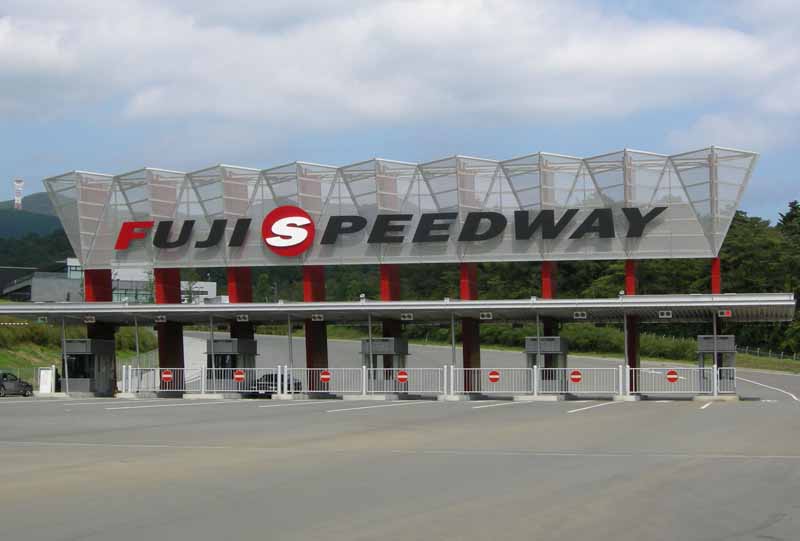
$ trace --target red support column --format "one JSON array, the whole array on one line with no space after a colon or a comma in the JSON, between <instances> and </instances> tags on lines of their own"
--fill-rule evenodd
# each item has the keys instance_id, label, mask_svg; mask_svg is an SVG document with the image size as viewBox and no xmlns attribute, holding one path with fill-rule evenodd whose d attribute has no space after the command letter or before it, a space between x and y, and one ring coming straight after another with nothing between
<instances>
[{"instance_id":1,"label":"red support column","mask_svg":"<svg viewBox=\"0 0 800 541\"><path fill-rule=\"evenodd\" d=\"M327 347L327 335L325 322L305 320L306 368L328 368ZM303 266L303 289L305 302L317 302L325 300L325 275L323 266Z\"/></svg>"},{"instance_id":2,"label":"red support column","mask_svg":"<svg viewBox=\"0 0 800 541\"><path fill-rule=\"evenodd\" d=\"M626 347L627 353L627 364L630 369L635 369L640 367L640 358L639 353L640 345L639 316L628 316L625 321L627 341ZM625 260L625 291L626 295L635 295L638 283L637 276L637 270L638 264L636 260ZM631 370L630 379L630 391L635 392L638 388L638 372Z\"/></svg>"},{"instance_id":3,"label":"red support column","mask_svg":"<svg viewBox=\"0 0 800 541\"><path fill-rule=\"evenodd\" d=\"M625 260L625 295L635 295L636 293L638 281L637 278L637 260Z\"/></svg>"},{"instance_id":4,"label":"red support column","mask_svg":"<svg viewBox=\"0 0 800 541\"><path fill-rule=\"evenodd\" d=\"M541 264L541 294L543 299L554 299L557 293L557 263L552 261L543 261Z\"/></svg>"},{"instance_id":5,"label":"red support column","mask_svg":"<svg viewBox=\"0 0 800 541\"><path fill-rule=\"evenodd\" d=\"M557 262L551 261L542 261L541 266L541 294L543 299L552 299L556 297L557 293L557 279L558 271ZM541 318L542 332L542 336L557 336L559 331L558 324L555 319L548 317ZM558 367L556 359L552 354L542 354L543 359L536 361L542 363L539 367L546 368L554 368ZM554 374L544 375L545 378L552 377Z\"/></svg>"},{"instance_id":6,"label":"red support column","mask_svg":"<svg viewBox=\"0 0 800 541\"><path fill-rule=\"evenodd\" d=\"M463 318L461 322L462 328L462 363L464 369L480 368L480 321L473 318ZM460 263L460 300L478 300L477 263ZM464 375L465 391L478 390L469 388L470 384L478 381Z\"/></svg>"},{"instance_id":7,"label":"red support column","mask_svg":"<svg viewBox=\"0 0 800 541\"><path fill-rule=\"evenodd\" d=\"M379 264L380 282L380 300L385 301L393 301L400 300L400 295L401 291L400 284L399 266L395 264ZM399 338L402 334L402 323L398 320L382 320L382 333L383 337L390 337ZM394 368L393 363L393 359L391 355L385 355L383 358L383 365L385 369L389 369Z\"/></svg>"},{"instance_id":8,"label":"red support column","mask_svg":"<svg viewBox=\"0 0 800 541\"><path fill-rule=\"evenodd\" d=\"M112 273L110 269L89 269L84 271L84 298L86 302L112 302ZM96 323L87 325L87 337L91 339L100 339L113 340L115 331L114 326L108 323Z\"/></svg>"},{"instance_id":9,"label":"red support column","mask_svg":"<svg viewBox=\"0 0 800 541\"><path fill-rule=\"evenodd\" d=\"M158 337L159 366L163 368L184 368L183 335L181 323L167 321L169 322L155 324ZM166 268L162 269L154 269L154 295L156 304L180 304L181 298L180 269L174 268Z\"/></svg>"},{"instance_id":10,"label":"red support column","mask_svg":"<svg viewBox=\"0 0 800 541\"><path fill-rule=\"evenodd\" d=\"M716 257L711 260L711 294L721 294L721 261L719 257Z\"/></svg>"},{"instance_id":11,"label":"red support column","mask_svg":"<svg viewBox=\"0 0 800 541\"><path fill-rule=\"evenodd\" d=\"M252 274L250 267L228 267L226 270L228 290L229 303L253 303ZM254 339L254 325L249 322L237 322L235 321L230 323L230 338Z\"/></svg>"}]
</instances>

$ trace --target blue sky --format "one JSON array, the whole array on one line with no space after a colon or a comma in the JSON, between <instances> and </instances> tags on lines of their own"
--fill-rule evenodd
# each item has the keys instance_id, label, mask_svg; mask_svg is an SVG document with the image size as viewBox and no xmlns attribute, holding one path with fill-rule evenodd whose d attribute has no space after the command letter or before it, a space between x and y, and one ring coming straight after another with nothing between
<instances>
[{"instance_id":1,"label":"blue sky","mask_svg":"<svg viewBox=\"0 0 800 541\"><path fill-rule=\"evenodd\" d=\"M681 152L714 144L761 152L761 158L741 208L774 220L789 200L800 198L800 179L794 165L800 145L797 126L800 115L800 3L784 0L710 2L461 0L449 1L274 0L269 2L182 0L156 2L145 0L0 0L0 184L0 199L11 198L11 179L26 178L28 194L41 189L41 178L78 168L116 174L144 166L190 171L219 162L265 168L295 159L341 165L377 156L409 161L425 161L457 153L502 159L542 150L586 157L627 147L666 153Z\"/></svg>"}]
</instances>

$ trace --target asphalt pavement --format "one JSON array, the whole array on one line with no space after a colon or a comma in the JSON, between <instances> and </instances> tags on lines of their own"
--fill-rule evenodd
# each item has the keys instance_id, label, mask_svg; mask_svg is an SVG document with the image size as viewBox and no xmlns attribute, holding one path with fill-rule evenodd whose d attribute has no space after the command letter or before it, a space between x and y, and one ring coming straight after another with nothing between
<instances>
[{"instance_id":1,"label":"asphalt pavement","mask_svg":"<svg viewBox=\"0 0 800 541\"><path fill-rule=\"evenodd\" d=\"M586 401L531 403L495 400L462 402L410 401L378 402L327 400L34 399L12 397L0 400L0 480L0 538L32 540L183 540L257 538L276 540L393 540L424 539L649 540L798 539L800 520L800 409L797 377L748 371L738 388L753 400L729 403L658 400L636 402ZM420 348L417 356L449 364L449 350ZM347 343L331 342L331 352L348 354ZM511 360L520 354L498 352L496 357Z\"/></svg>"}]
</instances>

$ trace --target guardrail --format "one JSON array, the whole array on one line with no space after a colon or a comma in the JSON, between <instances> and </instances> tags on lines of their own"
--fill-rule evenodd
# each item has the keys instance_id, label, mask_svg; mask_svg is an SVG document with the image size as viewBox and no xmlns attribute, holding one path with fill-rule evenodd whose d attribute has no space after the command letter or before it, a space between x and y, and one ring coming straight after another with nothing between
<instances>
[{"instance_id":1,"label":"guardrail","mask_svg":"<svg viewBox=\"0 0 800 541\"><path fill-rule=\"evenodd\" d=\"M367 392L371 394L382 393L415 394L446 394L447 367L440 368L417 368L367 369Z\"/></svg>"},{"instance_id":2,"label":"guardrail","mask_svg":"<svg viewBox=\"0 0 800 541\"><path fill-rule=\"evenodd\" d=\"M559 395L650 395L685 394L694 395L736 393L736 368L659 367L655 368L595 367L583 368L482 368L458 369L452 365L436 368L291 368L284 366L265 368L217 368L213 369L159 368L136 368L128 365L123 367L122 388L130 392L239 393L308 394L408 394L465 395L473 394L496 395L554 394Z\"/></svg>"},{"instance_id":3,"label":"guardrail","mask_svg":"<svg viewBox=\"0 0 800 541\"><path fill-rule=\"evenodd\" d=\"M590 368L540 368L539 392L546 394L572 394L576 395L587 394L595 395L610 394L621 394L624 389L624 384L620 377L620 367L594 367Z\"/></svg>"}]
</instances>

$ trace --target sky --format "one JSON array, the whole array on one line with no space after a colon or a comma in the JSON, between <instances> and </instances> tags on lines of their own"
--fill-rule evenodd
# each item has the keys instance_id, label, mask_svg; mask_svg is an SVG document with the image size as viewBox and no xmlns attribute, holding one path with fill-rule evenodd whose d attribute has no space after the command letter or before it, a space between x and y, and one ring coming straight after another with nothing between
<instances>
[{"instance_id":1,"label":"sky","mask_svg":"<svg viewBox=\"0 0 800 541\"><path fill-rule=\"evenodd\" d=\"M796 165L800 141L800 2L789 0L729 1L471 0L251 0L0 0L0 199L11 199L13 177L26 179L26 193L42 191L41 179L76 169L116 174L148 166L189 172L218 163L264 168L298 160L341 166L375 157L422 162L456 154L502 159L543 151L586 157L628 148L671 154L714 145L756 151L761 155L740 208L774 221L790 200L800 199L800 178Z\"/></svg>"}]
</instances>

